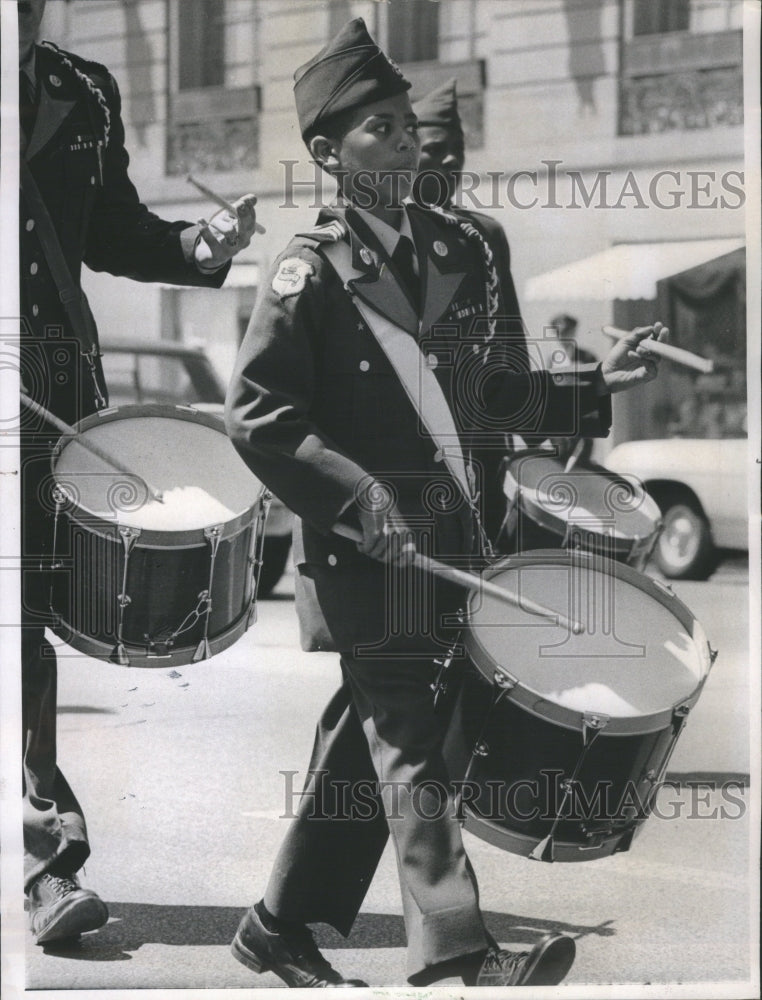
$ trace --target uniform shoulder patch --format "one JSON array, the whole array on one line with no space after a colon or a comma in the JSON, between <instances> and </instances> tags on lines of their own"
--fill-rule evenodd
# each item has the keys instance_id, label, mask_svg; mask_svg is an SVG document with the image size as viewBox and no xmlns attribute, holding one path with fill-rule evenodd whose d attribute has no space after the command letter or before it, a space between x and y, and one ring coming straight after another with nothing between
<instances>
[{"instance_id":1,"label":"uniform shoulder patch","mask_svg":"<svg viewBox=\"0 0 762 1000\"><path fill-rule=\"evenodd\" d=\"M278 270L272 280L272 290L282 298L298 294L304 289L307 279L315 274L315 268L310 262L298 257L290 257L281 261Z\"/></svg>"}]
</instances>

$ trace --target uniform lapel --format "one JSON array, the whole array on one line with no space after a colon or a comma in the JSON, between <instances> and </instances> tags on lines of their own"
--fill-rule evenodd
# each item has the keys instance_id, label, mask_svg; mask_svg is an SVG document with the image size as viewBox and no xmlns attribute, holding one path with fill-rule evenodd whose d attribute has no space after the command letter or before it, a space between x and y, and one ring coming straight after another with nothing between
<instances>
[{"instance_id":1,"label":"uniform lapel","mask_svg":"<svg viewBox=\"0 0 762 1000\"><path fill-rule=\"evenodd\" d=\"M40 92L39 106L32 134L26 152L26 159L29 160L43 149L58 131L77 103L76 97L69 97L66 93L60 77L50 72L48 60L44 56L44 48L38 47L36 53L36 72L39 80ZM58 87L53 83L54 79L59 81Z\"/></svg>"},{"instance_id":2,"label":"uniform lapel","mask_svg":"<svg viewBox=\"0 0 762 1000\"><path fill-rule=\"evenodd\" d=\"M429 330L445 312L457 293L468 272L469 263L458 239L457 228L435 224L433 215L425 210L411 210L409 214L422 281L423 307L421 329L423 333Z\"/></svg>"},{"instance_id":3,"label":"uniform lapel","mask_svg":"<svg viewBox=\"0 0 762 1000\"><path fill-rule=\"evenodd\" d=\"M356 275L349 283L353 292L373 309L407 332L417 337L419 329L418 316L390 267L389 257L370 229L351 210L344 218L349 232L353 267Z\"/></svg>"}]
</instances>

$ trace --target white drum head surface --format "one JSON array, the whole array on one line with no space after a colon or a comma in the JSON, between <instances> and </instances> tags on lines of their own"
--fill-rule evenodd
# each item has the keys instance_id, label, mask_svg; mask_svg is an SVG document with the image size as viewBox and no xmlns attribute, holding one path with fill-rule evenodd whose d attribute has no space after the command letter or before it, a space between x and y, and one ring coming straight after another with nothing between
<instances>
[{"instance_id":1,"label":"white drum head surface","mask_svg":"<svg viewBox=\"0 0 762 1000\"><path fill-rule=\"evenodd\" d=\"M262 487L235 450L224 431L190 419L153 415L118 417L90 427L81 434L136 474L118 472L75 440L66 443L55 465L55 476L75 502L87 512L126 526L159 531L193 530L230 521L250 508L262 492ZM164 495L161 503L148 496L140 476Z\"/></svg>"},{"instance_id":2,"label":"white drum head surface","mask_svg":"<svg viewBox=\"0 0 762 1000\"><path fill-rule=\"evenodd\" d=\"M587 565L534 564L510 567L489 578L491 582L521 594L583 624L585 632L574 636L565 628L489 596L473 597L471 627L481 648L532 694L569 710L629 718L650 715L669 709L695 693L710 667L705 637L697 622L691 622L691 635L671 610L635 584Z\"/></svg>"}]
</instances>

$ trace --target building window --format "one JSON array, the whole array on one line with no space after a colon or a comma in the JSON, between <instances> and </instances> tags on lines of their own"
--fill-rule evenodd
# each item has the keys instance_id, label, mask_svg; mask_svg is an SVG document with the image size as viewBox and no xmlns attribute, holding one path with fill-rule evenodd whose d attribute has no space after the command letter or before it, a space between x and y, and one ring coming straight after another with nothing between
<instances>
[{"instance_id":1,"label":"building window","mask_svg":"<svg viewBox=\"0 0 762 1000\"><path fill-rule=\"evenodd\" d=\"M257 76L258 57L257 0L168 0L169 10L168 54L169 78L167 141L167 173L171 175L193 172L225 172L251 169L258 165L260 97Z\"/></svg>"},{"instance_id":2,"label":"building window","mask_svg":"<svg viewBox=\"0 0 762 1000\"><path fill-rule=\"evenodd\" d=\"M436 60L439 55L439 3L431 0L407 0L392 7L387 18L386 51L396 63L409 63Z\"/></svg>"},{"instance_id":3,"label":"building window","mask_svg":"<svg viewBox=\"0 0 762 1000\"><path fill-rule=\"evenodd\" d=\"M183 91L202 88L223 86L225 81L225 4L215 0L183 0L183 14L178 23L178 90Z\"/></svg>"},{"instance_id":4,"label":"building window","mask_svg":"<svg viewBox=\"0 0 762 1000\"><path fill-rule=\"evenodd\" d=\"M635 0L633 15L633 35L638 36L688 30L690 17L690 0Z\"/></svg>"},{"instance_id":5,"label":"building window","mask_svg":"<svg viewBox=\"0 0 762 1000\"><path fill-rule=\"evenodd\" d=\"M722 7L707 3L691 8L689 0L630 0L625 21L628 31L621 49L619 135L633 135L743 125L742 31L731 26L740 7L735 0L725 0Z\"/></svg>"}]
</instances>

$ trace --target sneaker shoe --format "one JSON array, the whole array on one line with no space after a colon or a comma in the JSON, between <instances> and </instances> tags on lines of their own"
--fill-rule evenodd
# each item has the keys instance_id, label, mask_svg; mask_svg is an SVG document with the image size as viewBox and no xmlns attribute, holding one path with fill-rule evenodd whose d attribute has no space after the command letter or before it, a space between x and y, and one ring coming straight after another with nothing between
<instances>
[{"instance_id":1,"label":"sneaker shoe","mask_svg":"<svg viewBox=\"0 0 762 1000\"><path fill-rule=\"evenodd\" d=\"M77 937L81 933L99 928L107 922L109 914L106 905L95 892L82 888L75 876L60 876L44 873L32 883L28 891L30 926L37 944Z\"/></svg>"},{"instance_id":2,"label":"sneaker shoe","mask_svg":"<svg viewBox=\"0 0 762 1000\"><path fill-rule=\"evenodd\" d=\"M545 986L559 984L569 971L573 963L576 949L573 939L564 935L549 934L534 946L531 951L518 953L500 949L490 949L485 957L476 979L475 986L489 986L495 988L509 986Z\"/></svg>"},{"instance_id":3,"label":"sneaker shoe","mask_svg":"<svg viewBox=\"0 0 762 1000\"><path fill-rule=\"evenodd\" d=\"M321 954L307 926L297 926L281 933L272 933L266 929L254 907L243 917L231 946L232 955L240 962L256 973L272 971L291 988L363 987L369 985L360 980L345 980Z\"/></svg>"}]
</instances>

